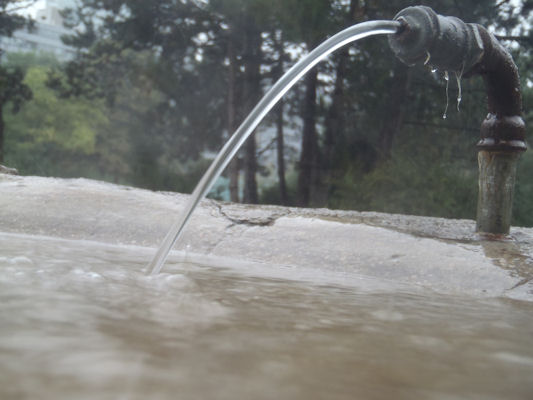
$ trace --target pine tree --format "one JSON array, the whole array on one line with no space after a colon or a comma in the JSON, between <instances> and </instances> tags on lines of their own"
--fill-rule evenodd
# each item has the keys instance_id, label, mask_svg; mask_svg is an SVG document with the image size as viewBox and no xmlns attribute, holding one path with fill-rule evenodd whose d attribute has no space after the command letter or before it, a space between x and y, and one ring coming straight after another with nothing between
<instances>
[{"instance_id":1,"label":"pine tree","mask_svg":"<svg viewBox=\"0 0 533 400\"><path fill-rule=\"evenodd\" d=\"M5 129L4 116L4 111L6 107L10 105L14 113L18 112L23 103L31 99L32 95L31 91L28 86L23 83L24 77L23 71L17 67L7 67L1 64L4 51L0 47L0 164L4 159L4 133ZM26 18L16 14L17 9L16 1L10 0L0 0L0 37L11 37L16 30L26 26L31 27L32 22Z\"/></svg>"}]
</instances>

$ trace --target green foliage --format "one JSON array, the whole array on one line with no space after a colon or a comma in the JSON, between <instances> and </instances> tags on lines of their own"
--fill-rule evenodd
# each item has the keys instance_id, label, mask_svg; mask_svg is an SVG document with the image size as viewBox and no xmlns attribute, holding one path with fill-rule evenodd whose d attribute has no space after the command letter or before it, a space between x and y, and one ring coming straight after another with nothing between
<instances>
[{"instance_id":1,"label":"green foliage","mask_svg":"<svg viewBox=\"0 0 533 400\"><path fill-rule=\"evenodd\" d=\"M260 202L264 204L282 204L282 202L279 185L276 184L265 187L261 190ZM297 182L298 176L297 171L293 170L288 172L286 179L287 189L287 194L289 202L292 204L297 197Z\"/></svg>"},{"instance_id":2,"label":"green foliage","mask_svg":"<svg viewBox=\"0 0 533 400\"><path fill-rule=\"evenodd\" d=\"M331 0L219 0L199 1L83 0L81 8L64 13L69 24L80 33L65 40L80 50L77 57L65 66L48 59L11 54L5 68L18 69L19 82L32 88L35 98L16 115L7 111L7 154L9 163L25 172L65 176L82 175L156 189L190 191L206 167L205 152L218 150L229 134L228 88L233 79L234 119L238 124L251 108L250 87L255 94L271 85L281 66L287 69L289 61L279 63L279 56L312 47L350 23L374 19L390 19L401 9L414 4L406 0L377 0L372 2ZM319 176L312 191L319 194L312 204L331 207L474 219L477 194L476 144L480 124L486 112L482 79L462 80L463 99L460 113L456 109L457 86L453 75L450 81L448 119L441 119L446 106L445 81L425 68L408 69L393 59L385 38L372 38L353 45L344 55L336 55L320 65L315 117L319 146L315 164ZM477 22L508 34L527 36L530 24L518 24L530 18L531 2L525 0L515 7L493 0L469 2L427 0L419 2L445 15L455 15L468 22ZM533 171L533 157L526 153L520 164L515 202L515 224L533 226ZM513 49L523 77L525 120L533 124L532 59L530 41L522 40ZM301 129L302 90L301 85L286 96L286 133ZM250 62L250 39L258 40L260 52L252 55L261 64L256 77L249 73L255 65ZM261 190L264 202L280 202L277 186ZM288 175L290 198L295 199L297 171ZM267 119L262 131L274 124L275 118ZM294 162L287 170L299 171ZM17 98L10 96L12 106Z\"/></svg>"},{"instance_id":3,"label":"green foliage","mask_svg":"<svg viewBox=\"0 0 533 400\"><path fill-rule=\"evenodd\" d=\"M23 103L31 99L32 97L32 93L29 87L23 82L24 78L24 73L22 69L18 67L4 66L0 64L0 110L2 110L6 104L10 104L13 113L15 113L19 111Z\"/></svg>"},{"instance_id":4,"label":"green foliage","mask_svg":"<svg viewBox=\"0 0 533 400\"><path fill-rule=\"evenodd\" d=\"M530 150L522 155L517 172L517 180L515 188L513 211L513 225L522 226L533 226L533 173L533 153Z\"/></svg>"},{"instance_id":5,"label":"green foliage","mask_svg":"<svg viewBox=\"0 0 533 400\"><path fill-rule=\"evenodd\" d=\"M183 163L173 156L174 151L163 151L164 144L153 132L164 129L158 122L157 106L166 100L166 96L152 87L152 81L145 76L136 75L135 80L118 82L112 108L103 98L72 97L66 98L48 86L51 68L58 66L49 56L33 56L13 54L9 59L12 64L20 62L27 71L25 82L34 94L34 98L18 114L6 113L7 127L6 160L8 164L19 169L21 173L68 177L83 176L114 181L154 189L169 189L189 191L205 166L205 161L189 160ZM149 56L136 53L128 55L136 64L149 63ZM54 74L60 74L59 70L54 69Z\"/></svg>"},{"instance_id":6,"label":"green foliage","mask_svg":"<svg viewBox=\"0 0 533 400\"><path fill-rule=\"evenodd\" d=\"M103 108L84 100L71 101L58 98L53 91L46 86L47 74L47 67L33 66L28 68L24 83L32 90L34 97L18 114L6 113L6 151L8 163L20 169L23 173L31 171L35 160L39 160L40 164L37 170L41 173L48 174L52 172L47 170L53 164L57 165L53 167L53 173L60 169L57 163L67 159L72 160L78 157L85 158L94 154L95 150L97 134L107 122ZM59 175L69 174L68 169ZM52 159L48 162L42 162L48 158ZM59 152L60 158L54 158Z\"/></svg>"},{"instance_id":7,"label":"green foliage","mask_svg":"<svg viewBox=\"0 0 533 400\"><path fill-rule=\"evenodd\" d=\"M33 21L17 14L13 11L16 11L19 0L0 0L0 36L5 36L10 37L14 31L23 27L26 26L31 28L33 25Z\"/></svg>"},{"instance_id":8,"label":"green foliage","mask_svg":"<svg viewBox=\"0 0 533 400\"><path fill-rule=\"evenodd\" d=\"M7 105L11 105L11 112L16 113L19 111L23 103L31 99L32 95L31 91L28 86L23 83L24 73L20 67L16 66L15 67L2 65L2 58L4 51L0 47L0 162L3 162L4 156L4 139L5 135L4 110ZM32 21L21 16L17 15L13 12L17 5L15 1L9 0L0 0L0 36L11 37L14 31L25 26L32 27Z\"/></svg>"},{"instance_id":9,"label":"green foliage","mask_svg":"<svg viewBox=\"0 0 533 400\"><path fill-rule=\"evenodd\" d=\"M284 26L284 31L288 39L298 42L303 42L307 44L310 50L321 42L333 30L339 28L333 26L331 18L332 12L332 0L285 0L283 3L283 12L279 14Z\"/></svg>"},{"instance_id":10,"label":"green foliage","mask_svg":"<svg viewBox=\"0 0 533 400\"><path fill-rule=\"evenodd\" d=\"M30 52L22 53L17 52L13 53L9 53L5 55L5 65L21 68L25 74L29 68L35 66L45 67L49 69L54 67L58 67L60 64L55 55L49 53L43 52Z\"/></svg>"},{"instance_id":11,"label":"green foliage","mask_svg":"<svg viewBox=\"0 0 533 400\"><path fill-rule=\"evenodd\" d=\"M337 208L384 212L459 218L472 218L475 212L477 190L476 185L476 174L469 170L461 171L452 166L436 162L422 164L417 160L412 160L405 156L395 156L367 174L361 174L357 168L351 168L337 185L337 189L330 200L332 207Z\"/></svg>"},{"instance_id":12,"label":"green foliage","mask_svg":"<svg viewBox=\"0 0 533 400\"><path fill-rule=\"evenodd\" d=\"M0 64L0 120L2 117L2 110L4 105L11 101L14 112L18 110L23 102L31 98L31 93L28 88L22 83L23 77L23 73L21 69L17 67L7 67ZM13 12L17 5L17 1L11 0L0 0L0 37L11 37L14 31L26 27L32 27L33 21L17 14ZM0 63L5 52L0 47ZM0 132L0 137L4 133ZM4 138L1 137L0 142Z\"/></svg>"}]
</instances>

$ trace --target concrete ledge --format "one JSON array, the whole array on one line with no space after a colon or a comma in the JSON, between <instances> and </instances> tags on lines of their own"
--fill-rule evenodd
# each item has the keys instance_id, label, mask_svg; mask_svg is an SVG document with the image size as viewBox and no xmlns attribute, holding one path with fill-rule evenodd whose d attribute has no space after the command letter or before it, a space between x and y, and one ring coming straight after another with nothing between
<instances>
[{"instance_id":1,"label":"concrete ledge","mask_svg":"<svg viewBox=\"0 0 533 400\"><path fill-rule=\"evenodd\" d=\"M285 265L297 270L341 276L382 279L443 292L487 296L504 296L533 301L533 229L515 227L508 241L489 241L474 235L475 221L355 212L230 204L206 200L196 211L176 249L204 255L265 264ZM83 179L64 179L0 175L0 232L39 235L70 239L90 240L112 244L128 244L152 247L158 246L188 197L183 194L155 192Z\"/></svg>"}]
</instances>

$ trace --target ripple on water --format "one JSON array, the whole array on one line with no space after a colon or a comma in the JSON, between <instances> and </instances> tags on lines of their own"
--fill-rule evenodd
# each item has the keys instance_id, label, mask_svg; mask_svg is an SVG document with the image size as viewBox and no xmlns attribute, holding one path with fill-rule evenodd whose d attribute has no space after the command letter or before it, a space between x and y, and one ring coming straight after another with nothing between
<instances>
[{"instance_id":1,"label":"ripple on water","mask_svg":"<svg viewBox=\"0 0 533 400\"><path fill-rule=\"evenodd\" d=\"M24 264L29 265L33 265L33 261L29 258L25 256L21 256L9 257L2 256L4 257L0 257L0 262L1 264L14 265L20 265Z\"/></svg>"},{"instance_id":2,"label":"ripple on water","mask_svg":"<svg viewBox=\"0 0 533 400\"><path fill-rule=\"evenodd\" d=\"M504 361L504 362L522 365L525 367L533 367L533 357L526 356L519 354L512 353L506 352L497 352L492 354L492 357L498 360Z\"/></svg>"},{"instance_id":3,"label":"ripple on water","mask_svg":"<svg viewBox=\"0 0 533 400\"><path fill-rule=\"evenodd\" d=\"M372 313L369 314L376 319L382 321L387 321L392 322L401 321L404 319L404 315L400 312L394 311L387 309L381 309L370 312Z\"/></svg>"},{"instance_id":4,"label":"ripple on water","mask_svg":"<svg viewBox=\"0 0 533 400\"><path fill-rule=\"evenodd\" d=\"M531 304L491 299L461 298L430 293L371 290L360 290L358 286L329 284L326 274L315 276L315 281L273 279L268 277L268 265L257 276L243 268L233 272L230 267L204 266L175 262L157 276L146 275L145 265L152 252L141 248L107 246L87 243L37 239L29 237L10 237L0 242L0 398L79 399L105 398L152 399L181 398L261 399L364 398L419 398L438 399L481 398L529 399L525 394L533 394L533 325Z\"/></svg>"}]
</instances>

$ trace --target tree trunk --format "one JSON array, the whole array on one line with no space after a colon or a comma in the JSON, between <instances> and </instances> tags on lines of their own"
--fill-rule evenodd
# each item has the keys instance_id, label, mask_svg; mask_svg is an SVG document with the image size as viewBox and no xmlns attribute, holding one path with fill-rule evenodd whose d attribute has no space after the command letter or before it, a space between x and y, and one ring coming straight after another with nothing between
<instances>
[{"instance_id":1,"label":"tree trunk","mask_svg":"<svg viewBox=\"0 0 533 400\"><path fill-rule=\"evenodd\" d=\"M233 40L230 36L228 44L228 57L229 61L228 78L227 116L227 129L230 136L232 135L236 128L235 124L236 116L235 89L236 82L235 77L235 69L236 65L235 52ZM238 154L230 163L228 167L230 199L233 202L239 202L239 165Z\"/></svg>"},{"instance_id":2,"label":"tree trunk","mask_svg":"<svg viewBox=\"0 0 533 400\"><path fill-rule=\"evenodd\" d=\"M256 176L257 168L256 147L255 132L247 140L245 146L245 156L244 161L245 177L245 181L243 201L249 204L258 204L258 194Z\"/></svg>"},{"instance_id":3,"label":"tree trunk","mask_svg":"<svg viewBox=\"0 0 533 400\"><path fill-rule=\"evenodd\" d=\"M348 58L348 51L343 51L339 55L336 70L336 78L334 86L334 90L332 96L332 102L328 110L325 122L325 134L322 171L324 171L322 178L327 189L323 191L323 197L320 202L326 205L330 187L335 174L334 170L335 149L337 148L339 141L346 134L345 117L345 102L344 83L346 71L346 66Z\"/></svg>"},{"instance_id":4,"label":"tree trunk","mask_svg":"<svg viewBox=\"0 0 533 400\"><path fill-rule=\"evenodd\" d=\"M284 155L285 151L284 144L284 104L283 99L281 99L276 110L276 135L277 167L280 198L280 203L283 205L288 205L288 195L285 174L286 168ZM275 43L276 50L278 54L278 62L275 68L275 72L273 77L276 81L284 74L284 65L285 53L284 48L283 37L282 35ZM276 36L274 32L273 37Z\"/></svg>"},{"instance_id":5,"label":"tree trunk","mask_svg":"<svg viewBox=\"0 0 533 400\"><path fill-rule=\"evenodd\" d=\"M336 74L331 106L328 110L325 123L325 136L323 165L324 169L327 174L325 179L330 180L331 176L331 169L334 157L333 153L339 138L344 134L345 128L345 97L344 84L349 56L348 50L344 49L339 54L337 59ZM345 26L349 26L357 20L364 18L364 5L360 5L360 0L351 0L348 13L345 18Z\"/></svg>"},{"instance_id":6,"label":"tree trunk","mask_svg":"<svg viewBox=\"0 0 533 400\"><path fill-rule=\"evenodd\" d=\"M344 86L347 69L347 65L349 61L349 54L347 49L342 49L337 58L334 87L331 104L327 112L325 123L325 132L323 158L321 169L323 173L321 178L323 182L322 198L319 200L320 204L327 205L328 199L337 174L335 168L335 150L341 146L346 135L350 134L346 129L346 120L345 93ZM347 28L355 22L365 19L365 9L367 2L360 4L361 0L351 0L348 12L345 17L344 23Z\"/></svg>"},{"instance_id":7,"label":"tree trunk","mask_svg":"<svg viewBox=\"0 0 533 400\"><path fill-rule=\"evenodd\" d=\"M413 74L413 69L399 64L396 69L391 88L388 94L388 98L383 115L388 116L384 120L379 136L379 146L382 159L386 159L390 158L394 139L400 131L403 125L405 117L407 103L405 99L409 92L411 86Z\"/></svg>"},{"instance_id":8,"label":"tree trunk","mask_svg":"<svg viewBox=\"0 0 533 400\"><path fill-rule=\"evenodd\" d=\"M246 105L245 109L250 112L259 100L261 95L261 76L260 72L261 60L261 32L258 31L252 19L246 30L244 58L245 62L245 75L244 79L245 87L245 101ZM257 160L255 134L254 132L247 140L245 145L244 168L245 178L243 200L245 203L254 204L258 203L258 194L256 177L257 167Z\"/></svg>"},{"instance_id":9,"label":"tree trunk","mask_svg":"<svg viewBox=\"0 0 533 400\"><path fill-rule=\"evenodd\" d=\"M316 104L317 70L316 68L308 72L305 81L305 85L306 89L303 107L303 125L301 152L299 165L298 188L298 205L302 207L309 206L311 198L311 186L313 185L316 171L316 163L318 156L318 148L316 126Z\"/></svg>"},{"instance_id":10,"label":"tree trunk","mask_svg":"<svg viewBox=\"0 0 533 400\"><path fill-rule=\"evenodd\" d=\"M280 101L277 110L277 117L276 121L277 133L277 157L278 175L280 195L280 201L282 205L288 205L288 198L285 174L284 144L284 128L283 111L284 113L283 101Z\"/></svg>"},{"instance_id":11,"label":"tree trunk","mask_svg":"<svg viewBox=\"0 0 533 400\"><path fill-rule=\"evenodd\" d=\"M4 159L4 129L5 125L4 124L3 109L3 105L0 101L0 164L3 163Z\"/></svg>"}]
</instances>

